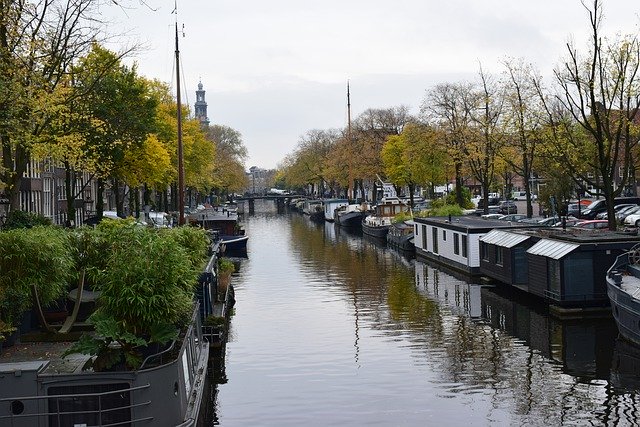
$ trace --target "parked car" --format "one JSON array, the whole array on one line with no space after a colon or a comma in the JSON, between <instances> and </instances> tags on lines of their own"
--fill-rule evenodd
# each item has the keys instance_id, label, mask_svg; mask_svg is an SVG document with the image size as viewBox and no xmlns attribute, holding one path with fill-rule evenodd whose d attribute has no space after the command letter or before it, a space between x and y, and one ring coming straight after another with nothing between
<instances>
[{"instance_id":1,"label":"parked car","mask_svg":"<svg viewBox=\"0 0 640 427\"><path fill-rule=\"evenodd\" d=\"M582 221L577 223L575 226L576 228L589 229L606 229L609 227L608 222L607 220L585 220L587 221Z\"/></svg>"},{"instance_id":2,"label":"parked car","mask_svg":"<svg viewBox=\"0 0 640 427\"><path fill-rule=\"evenodd\" d=\"M517 206L515 202L508 200L510 201L503 201L499 203L499 210L498 208L499 213L503 214L504 215L510 214L514 214L518 212Z\"/></svg>"},{"instance_id":3,"label":"parked car","mask_svg":"<svg viewBox=\"0 0 640 427\"><path fill-rule=\"evenodd\" d=\"M552 217L551 217L540 220L537 222L539 225L551 227L556 225L560 220L560 218L556 216Z\"/></svg>"},{"instance_id":4,"label":"parked car","mask_svg":"<svg viewBox=\"0 0 640 427\"><path fill-rule=\"evenodd\" d=\"M614 206L614 210L616 213L623 209L631 207L638 206L635 204L621 204ZM608 213L609 212L605 211L597 214L595 219L599 219L604 220L608 219Z\"/></svg>"},{"instance_id":5,"label":"parked car","mask_svg":"<svg viewBox=\"0 0 640 427\"><path fill-rule=\"evenodd\" d=\"M585 219L594 219L598 213L603 212L607 210L606 200L600 199L593 202L588 206L584 209L581 212L580 218ZM614 205L623 204L640 204L640 197L620 197L614 199Z\"/></svg>"},{"instance_id":6,"label":"parked car","mask_svg":"<svg viewBox=\"0 0 640 427\"><path fill-rule=\"evenodd\" d=\"M616 213L616 218L617 222L622 223L624 223L625 219L630 215L640 213L640 206L635 205L637 206L630 207L622 210Z\"/></svg>"},{"instance_id":7,"label":"parked car","mask_svg":"<svg viewBox=\"0 0 640 427\"><path fill-rule=\"evenodd\" d=\"M517 222L518 222L526 218L527 218L527 216L523 214L510 214L506 215L503 215L497 219L504 221Z\"/></svg>"},{"instance_id":8,"label":"parked car","mask_svg":"<svg viewBox=\"0 0 640 427\"><path fill-rule=\"evenodd\" d=\"M487 219L494 220L499 219L504 215L497 213L492 213L488 214L485 214L481 215L481 218L483 219Z\"/></svg>"},{"instance_id":9,"label":"parked car","mask_svg":"<svg viewBox=\"0 0 640 427\"><path fill-rule=\"evenodd\" d=\"M489 212L487 213L501 213L497 210L499 210L499 206L500 201L498 198L494 197L489 197L488 202L488 206ZM476 215L480 215L484 214L484 199L480 199L478 202L476 211Z\"/></svg>"},{"instance_id":10,"label":"parked car","mask_svg":"<svg viewBox=\"0 0 640 427\"><path fill-rule=\"evenodd\" d=\"M632 214L631 214L626 217L624 221L624 225L631 226L640 227L640 212Z\"/></svg>"}]
</instances>

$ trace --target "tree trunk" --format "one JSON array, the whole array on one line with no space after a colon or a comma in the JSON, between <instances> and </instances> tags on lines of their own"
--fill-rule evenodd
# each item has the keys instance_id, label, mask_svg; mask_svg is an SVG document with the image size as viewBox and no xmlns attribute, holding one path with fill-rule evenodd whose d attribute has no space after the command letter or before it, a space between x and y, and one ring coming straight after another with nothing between
<instances>
[{"instance_id":1,"label":"tree trunk","mask_svg":"<svg viewBox=\"0 0 640 427\"><path fill-rule=\"evenodd\" d=\"M68 162L64 162L65 168L65 187L67 210L67 214L66 227L75 227L76 210L75 205L75 185L76 181L75 176L75 172Z\"/></svg>"},{"instance_id":2,"label":"tree trunk","mask_svg":"<svg viewBox=\"0 0 640 427\"><path fill-rule=\"evenodd\" d=\"M101 178L97 178L96 199L96 214L98 218L102 218L104 210L104 180Z\"/></svg>"},{"instance_id":3,"label":"tree trunk","mask_svg":"<svg viewBox=\"0 0 640 427\"><path fill-rule=\"evenodd\" d=\"M455 166L455 176L456 186L455 190L456 194L456 202L460 207L464 206L463 184L462 169L462 163L456 161ZM447 185L447 183L444 184Z\"/></svg>"}]
</instances>

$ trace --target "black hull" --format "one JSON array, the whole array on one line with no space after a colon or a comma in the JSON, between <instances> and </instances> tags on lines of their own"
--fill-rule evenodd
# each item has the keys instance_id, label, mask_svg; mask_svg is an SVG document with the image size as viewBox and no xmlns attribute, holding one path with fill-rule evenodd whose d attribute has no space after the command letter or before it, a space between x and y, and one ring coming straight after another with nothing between
<instances>
[{"instance_id":1,"label":"black hull","mask_svg":"<svg viewBox=\"0 0 640 427\"><path fill-rule=\"evenodd\" d=\"M362 226L363 214L362 212L351 212L345 214L336 216L335 223L342 227L353 228L359 228Z\"/></svg>"},{"instance_id":2,"label":"black hull","mask_svg":"<svg viewBox=\"0 0 640 427\"><path fill-rule=\"evenodd\" d=\"M368 226L363 220L362 227L363 233L370 236L382 239L386 239L388 233L391 225L379 226Z\"/></svg>"},{"instance_id":3,"label":"black hull","mask_svg":"<svg viewBox=\"0 0 640 427\"><path fill-rule=\"evenodd\" d=\"M415 251L415 247L413 238L415 237L412 235L394 236L388 233L387 238L388 243L392 246L403 251L411 252Z\"/></svg>"},{"instance_id":4,"label":"black hull","mask_svg":"<svg viewBox=\"0 0 640 427\"><path fill-rule=\"evenodd\" d=\"M230 235L220 235L221 240L221 244L223 244L225 248L224 252L227 254L246 253L247 249L248 236L244 235L236 235L238 236Z\"/></svg>"}]
</instances>

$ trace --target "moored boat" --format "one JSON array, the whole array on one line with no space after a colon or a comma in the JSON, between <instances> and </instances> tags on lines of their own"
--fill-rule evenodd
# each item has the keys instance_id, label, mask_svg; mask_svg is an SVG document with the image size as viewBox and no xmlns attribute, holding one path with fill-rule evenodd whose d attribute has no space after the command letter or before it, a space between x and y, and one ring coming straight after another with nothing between
<instances>
[{"instance_id":1,"label":"moored boat","mask_svg":"<svg viewBox=\"0 0 640 427\"><path fill-rule=\"evenodd\" d=\"M217 266L219 244L215 241L210 248L212 255L195 288L194 303L174 338L164 343L136 338L135 347L126 347L129 342L116 332L110 344L96 354L74 343L89 326L97 324L74 320L70 328L65 330L66 320L62 326L51 324L57 331L42 332L43 325L26 322L20 326L16 342L0 351L0 426L40 426L44 427L86 425L114 426L119 425L195 426L204 423L203 399L209 392L208 370L211 344L202 326L203 320L210 316L221 316L227 318L233 292L228 289L218 299ZM83 305L97 306L84 298L77 298L74 307ZM96 326L96 336L90 334L79 339L102 340ZM24 317L31 320L35 308ZM100 292L92 292L97 295L98 306L101 298ZM82 295L82 285L77 295Z\"/></svg>"},{"instance_id":2,"label":"moored boat","mask_svg":"<svg viewBox=\"0 0 640 427\"><path fill-rule=\"evenodd\" d=\"M348 205L348 199L324 199L323 202L324 215L324 219L329 222L334 222L335 218L335 210Z\"/></svg>"},{"instance_id":3,"label":"moored boat","mask_svg":"<svg viewBox=\"0 0 640 427\"><path fill-rule=\"evenodd\" d=\"M376 206L374 212L363 219L362 224L363 233L378 238L386 238L392 223L394 217L399 214L408 212L409 208L408 206L397 199L387 199Z\"/></svg>"},{"instance_id":4,"label":"moored boat","mask_svg":"<svg viewBox=\"0 0 640 427\"><path fill-rule=\"evenodd\" d=\"M368 210L366 204L351 204L338 208L334 213L334 222L342 227L353 228L359 228L362 226L362 222Z\"/></svg>"},{"instance_id":5,"label":"moored boat","mask_svg":"<svg viewBox=\"0 0 640 427\"><path fill-rule=\"evenodd\" d=\"M640 345L640 245L636 245L629 251L617 257L616 261L607 273L607 291L610 301L613 315L619 330L621 336L628 340Z\"/></svg>"},{"instance_id":6,"label":"moored boat","mask_svg":"<svg viewBox=\"0 0 640 427\"><path fill-rule=\"evenodd\" d=\"M408 220L402 222L392 223L387 236L387 242L392 246L404 251L410 252L415 250L414 239L414 224L412 220Z\"/></svg>"},{"instance_id":7,"label":"moored boat","mask_svg":"<svg viewBox=\"0 0 640 427\"><path fill-rule=\"evenodd\" d=\"M210 230L217 234L224 246L225 252L229 254L237 254L245 253L247 249L248 236L245 231L240 225L237 211L227 209L223 207L217 207L202 210L198 212L190 214L187 219L190 225L198 225L207 230Z\"/></svg>"}]
</instances>

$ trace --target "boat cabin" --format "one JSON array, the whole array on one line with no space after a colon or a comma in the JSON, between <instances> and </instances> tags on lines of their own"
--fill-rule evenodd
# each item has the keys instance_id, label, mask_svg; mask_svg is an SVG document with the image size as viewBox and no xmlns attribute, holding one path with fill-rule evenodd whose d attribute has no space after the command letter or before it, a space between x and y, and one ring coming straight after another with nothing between
<instances>
[{"instance_id":1,"label":"boat cabin","mask_svg":"<svg viewBox=\"0 0 640 427\"><path fill-rule=\"evenodd\" d=\"M463 216L461 217L443 217L415 218L415 236L414 241L417 257L430 260L439 263L452 270L473 276L480 275L480 238L495 229L503 230L514 229L523 229L531 227L531 224L519 223L513 223L505 221L486 219L475 216Z\"/></svg>"},{"instance_id":2,"label":"boat cabin","mask_svg":"<svg viewBox=\"0 0 640 427\"><path fill-rule=\"evenodd\" d=\"M480 274L508 285L517 287L527 292L529 279L528 275L529 271L528 264L527 250L541 238L530 232L522 231L514 231L494 229L480 238Z\"/></svg>"}]
</instances>

